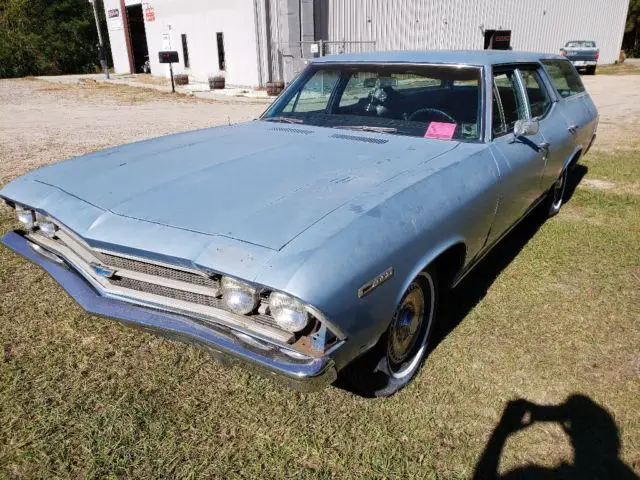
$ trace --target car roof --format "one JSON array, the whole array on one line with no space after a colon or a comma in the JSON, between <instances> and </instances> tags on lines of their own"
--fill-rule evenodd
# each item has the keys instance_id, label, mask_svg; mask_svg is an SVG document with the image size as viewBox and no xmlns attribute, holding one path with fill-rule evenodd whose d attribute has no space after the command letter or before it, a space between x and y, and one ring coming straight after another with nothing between
<instances>
[{"instance_id":1,"label":"car roof","mask_svg":"<svg viewBox=\"0 0 640 480\"><path fill-rule=\"evenodd\" d=\"M434 50L432 51L386 51L342 54L315 58L312 63L316 64L339 63L406 63L427 64L431 63L440 64L457 64L487 66L495 64L536 62L542 59L566 59L563 56L545 53L523 52L504 50Z\"/></svg>"}]
</instances>

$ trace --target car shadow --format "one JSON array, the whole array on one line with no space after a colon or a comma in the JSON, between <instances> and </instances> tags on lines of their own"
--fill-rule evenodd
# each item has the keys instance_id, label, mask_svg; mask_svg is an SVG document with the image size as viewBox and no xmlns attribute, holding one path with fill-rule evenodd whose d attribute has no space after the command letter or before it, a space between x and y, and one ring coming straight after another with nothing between
<instances>
[{"instance_id":1,"label":"car shadow","mask_svg":"<svg viewBox=\"0 0 640 480\"><path fill-rule=\"evenodd\" d=\"M441 318L444 320L439 322L430 342L430 350L435 349L440 342L459 325L468 314L485 296L488 290L504 269L512 262L548 219L546 202L544 202L535 209L505 236L467 276L457 287L444 294L441 304ZM569 172L563 201L564 205L570 202L578 186L588 171L587 167L577 163Z\"/></svg>"},{"instance_id":2,"label":"car shadow","mask_svg":"<svg viewBox=\"0 0 640 480\"><path fill-rule=\"evenodd\" d=\"M476 465L473 480L505 480L528 479L550 480L555 479L594 479L639 480L638 476L619 457L621 445L619 429L610 413L585 395L575 394L559 405L538 405L523 399L519 399L508 402L498 423L494 429ZM498 471L503 450L509 437L534 425L542 422L558 424L564 430L572 445L574 453L573 463L563 463L556 467L551 468L533 464L517 467L503 474Z\"/></svg>"}]
</instances>

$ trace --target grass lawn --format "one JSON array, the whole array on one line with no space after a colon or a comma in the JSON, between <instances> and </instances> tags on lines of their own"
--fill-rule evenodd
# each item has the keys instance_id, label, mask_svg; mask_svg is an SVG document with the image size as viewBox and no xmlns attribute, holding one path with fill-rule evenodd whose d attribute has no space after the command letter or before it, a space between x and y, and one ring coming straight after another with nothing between
<instances>
[{"instance_id":1,"label":"grass lawn","mask_svg":"<svg viewBox=\"0 0 640 480\"><path fill-rule=\"evenodd\" d=\"M446 323L429 358L414 384L390 399L367 400L335 388L308 395L294 393L267 379L216 365L205 354L190 347L157 338L84 313L43 271L0 247L0 478L410 478L469 479L484 451L487 464L503 473L532 463L554 470L574 461L586 468L601 461L611 478L619 478L625 467L640 475L640 191L640 148L629 147L612 153L591 152L573 172L573 184L581 180L558 216L544 223L535 215L517 228L449 298ZM516 399L559 408L527 407L533 424L518 429L517 402L503 415L506 405ZM0 212L0 231L6 231L15 225L9 210Z\"/></svg>"},{"instance_id":2,"label":"grass lawn","mask_svg":"<svg viewBox=\"0 0 640 480\"><path fill-rule=\"evenodd\" d=\"M640 65L634 63L628 62L624 62L622 63L597 66L597 74L618 75L636 75L640 74Z\"/></svg>"}]
</instances>

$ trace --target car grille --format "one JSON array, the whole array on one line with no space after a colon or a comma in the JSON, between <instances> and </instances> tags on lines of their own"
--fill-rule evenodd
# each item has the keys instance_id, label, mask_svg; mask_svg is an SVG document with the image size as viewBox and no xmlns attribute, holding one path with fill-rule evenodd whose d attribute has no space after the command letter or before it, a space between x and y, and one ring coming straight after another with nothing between
<instances>
[{"instance_id":1,"label":"car grille","mask_svg":"<svg viewBox=\"0 0 640 480\"><path fill-rule=\"evenodd\" d=\"M129 278L121 277L115 277L108 280L113 284L121 287L174 299L193 303L203 305L219 308L223 307L223 302L217 298L201 294L172 288Z\"/></svg>"},{"instance_id":2,"label":"car grille","mask_svg":"<svg viewBox=\"0 0 640 480\"><path fill-rule=\"evenodd\" d=\"M78 237L66 229L60 229L56 239L49 239L38 233L28 236L32 241L68 260L70 256L74 258L73 264L86 276L90 276L101 285L108 293L126 297L132 300L180 312L190 313L204 319L210 317L214 320L226 319L238 326L284 342L291 342L295 340L294 336L278 327L274 320L266 314L268 299L265 293L255 313L247 315L237 315L230 311L223 300L217 296L220 282L220 275L207 276L205 272L191 271L185 268L175 267L122 256L113 252L107 252L91 248ZM97 273L92 264L114 271L111 276L103 276Z\"/></svg>"},{"instance_id":3,"label":"car grille","mask_svg":"<svg viewBox=\"0 0 640 480\"><path fill-rule=\"evenodd\" d=\"M114 255L103 253L96 253L96 256L106 265L118 269L124 269L146 274L203 286L218 287L219 283L217 279L214 279L195 273L140 261Z\"/></svg>"},{"instance_id":4,"label":"car grille","mask_svg":"<svg viewBox=\"0 0 640 480\"><path fill-rule=\"evenodd\" d=\"M110 283L129 289L161 296L173 299L222 309L226 309L226 306L221 298L201 294L172 288L166 286L154 284L138 280L116 276L110 279ZM267 315L255 314L250 317L264 324L274 325L274 321ZM266 299L262 299L263 306L266 306Z\"/></svg>"}]
</instances>

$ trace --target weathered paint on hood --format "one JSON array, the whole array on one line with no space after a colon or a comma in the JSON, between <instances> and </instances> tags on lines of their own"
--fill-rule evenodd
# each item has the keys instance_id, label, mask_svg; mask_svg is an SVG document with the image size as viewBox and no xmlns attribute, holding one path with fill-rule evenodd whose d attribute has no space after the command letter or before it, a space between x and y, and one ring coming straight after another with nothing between
<instances>
[{"instance_id":1,"label":"weathered paint on hood","mask_svg":"<svg viewBox=\"0 0 640 480\"><path fill-rule=\"evenodd\" d=\"M120 216L207 235L218 235L277 250L336 209L363 193L424 161L451 150L457 143L293 125L256 121L240 125L196 131L127 145L76 158L36 171L28 176L29 180L55 187L100 209ZM370 143L361 139L378 140L385 143Z\"/></svg>"}]
</instances>

